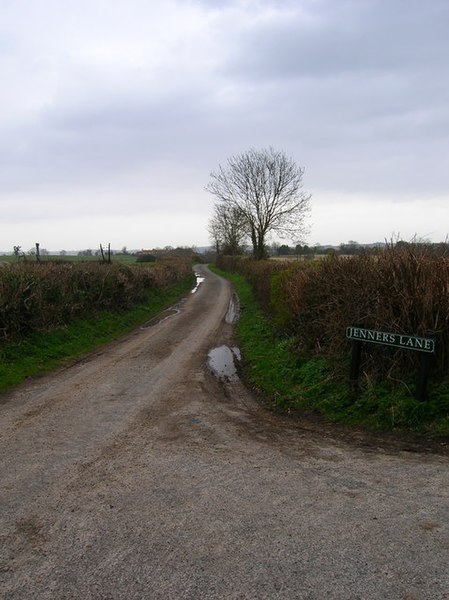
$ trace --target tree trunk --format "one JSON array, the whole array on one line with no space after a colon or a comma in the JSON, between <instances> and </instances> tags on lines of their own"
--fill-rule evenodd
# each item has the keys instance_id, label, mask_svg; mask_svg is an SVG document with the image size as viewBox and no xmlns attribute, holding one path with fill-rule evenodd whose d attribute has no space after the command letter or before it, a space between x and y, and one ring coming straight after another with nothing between
<instances>
[{"instance_id":1,"label":"tree trunk","mask_svg":"<svg viewBox=\"0 0 449 600\"><path fill-rule=\"evenodd\" d=\"M267 257L265 247L265 238L264 233L258 232L254 229L251 234L253 245L253 255L256 260L262 260Z\"/></svg>"}]
</instances>

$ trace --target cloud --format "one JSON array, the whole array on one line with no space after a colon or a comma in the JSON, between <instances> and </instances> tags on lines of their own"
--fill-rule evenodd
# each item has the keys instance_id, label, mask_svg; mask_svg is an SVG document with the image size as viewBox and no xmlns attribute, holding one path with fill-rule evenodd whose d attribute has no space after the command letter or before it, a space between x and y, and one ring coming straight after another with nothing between
<instances>
[{"instance_id":1,"label":"cloud","mask_svg":"<svg viewBox=\"0 0 449 600\"><path fill-rule=\"evenodd\" d=\"M106 214L142 214L147 208L160 215L166 207L187 218L192 208L207 215L212 199L203 191L210 172L230 155L252 147L274 146L284 149L305 168L305 188L313 193L315 203L338 202L338 197L359 196L361 205L372 207L383 202L429 202L447 195L449 180L446 159L449 130L448 23L449 6L446 0L385 2L378 0L332 2L328 0L236 0L228 2L197 0L131 0L125 4L108 0L86 1L27 0L1 1L2 21L0 28L0 75L4 84L0 98L0 203L3 217L19 228L20 222L48 214L48 222ZM208 235L204 227L195 230L201 244L206 242ZM183 226L169 226L166 235L179 236Z\"/></svg>"},{"instance_id":2,"label":"cloud","mask_svg":"<svg viewBox=\"0 0 449 600\"><path fill-rule=\"evenodd\" d=\"M441 50L449 46L445 24L449 15L449 8L446 2L425 3L412 1L398 1L387 3L376 0L332 2L319 0L314 2L286 3L283 9L276 9L269 3L256 15L246 13L232 33L234 44L229 67L233 74L247 79L252 78L283 80L287 78L320 78L328 76L332 78L352 73L364 76L377 73L414 71L431 67L433 71L447 67L447 61Z\"/></svg>"}]
</instances>

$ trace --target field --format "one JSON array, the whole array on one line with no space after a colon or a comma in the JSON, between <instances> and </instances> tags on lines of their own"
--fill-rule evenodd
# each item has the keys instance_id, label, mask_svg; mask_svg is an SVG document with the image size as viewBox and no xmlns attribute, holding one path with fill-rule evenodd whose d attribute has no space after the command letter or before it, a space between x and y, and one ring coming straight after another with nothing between
<instances>
[{"instance_id":1,"label":"field","mask_svg":"<svg viewBox=\"0 0 449 600\"><path fill-rule=\"evenodd\" d=\"M75 263L89 262L96 263L104 262L103 261L101 256L62 255L59 254L55 255L42 255L39 262L44 263L55 262L62 263L66 262ZM4 263L9 264L15 264L19 262L37 262L34 255L27 255L19 257L10 254L8 255L0 255L0 264ZM129 254L113 254L111 257L111 263L130 264L138 264L136 256Z\"/></svg>"}]
</instances>

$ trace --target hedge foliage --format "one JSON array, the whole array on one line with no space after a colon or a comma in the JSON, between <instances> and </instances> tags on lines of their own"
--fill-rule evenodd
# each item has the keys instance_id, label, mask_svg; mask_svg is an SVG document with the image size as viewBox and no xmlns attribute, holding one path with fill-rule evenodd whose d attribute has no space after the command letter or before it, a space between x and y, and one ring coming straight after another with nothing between
<instances>
[{"instance_id":1,"label":"hedge foliage","mask_svg":"<svg viewBox=\"0 0 449 600\"><path fill-rule=\"evenodd\" d=\"M340 359L349 355L350 345L345 338L345 330L348 325L359 324L375 330L425 336L428 332L436 333L437 349L434 373L440 377L447 377L449 366L449 257L436 254L430 246L419 244L406 244L401 246L389 246L378 256L361 255L348 258L332 257L312 262L261 261L257 262L241 257L218 257L217 265L223 270L239 272L246 276L263 306L271 313L275 325L279 331L295 339L298 352L306 356L321 356ZM364 354L363 371L369 376L375 377L381 373L392 378L416 371L420 359L418 353L371 344Z\"/></svg>"},{"instance_id":2,"label":"hedge foliage","mask_svg":"<svg viewBox=\"0 0 449 600\"><path fill-rule=\"evenodd\" d=\"M186 258L161 260L150 267L88 262L78 263L42 263L20 262L12 264L3 264L0 268L0 337L3 341L18 340L32 333L63 326L78 317L91 315L100 310L123 310L144 301L149 289L162 289L186 277L191 274L191 261Z\"/></svg>"}]
</instances>

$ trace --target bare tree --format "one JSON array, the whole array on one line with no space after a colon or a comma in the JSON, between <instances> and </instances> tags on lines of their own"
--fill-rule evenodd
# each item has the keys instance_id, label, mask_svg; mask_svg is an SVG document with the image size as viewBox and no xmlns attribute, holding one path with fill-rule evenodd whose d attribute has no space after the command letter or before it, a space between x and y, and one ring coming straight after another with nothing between
<instances>
[{"instance_id":1,"label":"bare tree","mask_svg":"<svg viewBox=\"0 0 449 600\"><path fill-rule=\"evenodd\" d=\"M243 253L243 244L246 237L245 222L241 211L232 206L229 206L223 203L217 203L214 207L214 212L213 216L209 222L209 232L216 248L217 252L221 251L226 254L235 255Z\"/></svg>"},{"instance_id":2,"label":"bare tree","mask_svg":"<svg viewBox=\"0 0 449 600\"><path fill-rule=\"evenodd\" d=\"M228 159L226 167L219 166L218 172L212 172L210 182L205 188L218 199L218 206L224 206L227 210L239 212L244 223L244 228L252 243L254 258L259 259L266 257L265 245L267 233L276 233L281 237L300 238L305 232L304 220L310 209L310 195L302 190L304 169L298 165L282 151L277 151L270 147L269 149L256 150L252 149Z\"/></svg>"}]
</instances>

